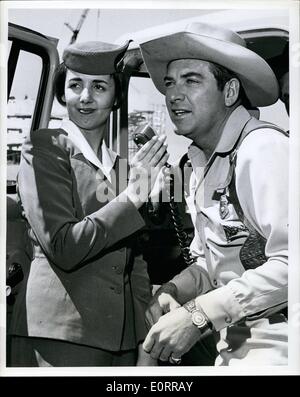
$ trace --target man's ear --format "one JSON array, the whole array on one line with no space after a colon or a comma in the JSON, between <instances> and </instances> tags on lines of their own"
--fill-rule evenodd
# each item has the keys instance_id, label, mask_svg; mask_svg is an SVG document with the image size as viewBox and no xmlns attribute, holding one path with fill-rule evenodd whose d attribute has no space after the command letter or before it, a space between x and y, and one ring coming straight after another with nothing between
<instances>
[{"instance_id":1,"label":"man's ear","mask_svg":"<svg viewBox=\"0 0 300 397\"><path fill-rule=\"evenodd\" d=\"M66 103L66 101L65 94L63 94L61 98L62 98L62 101Z\"/></svg>"},{"instance_id":2,"label":"man's ear","mask_svg":"<svg viewBox=\"0 0 300 397\"><path fill-rule=\"evenodd\" d=\"M228 107L230 107L234 105L238 99L239 96L240 84L239 80L237 78L233 78L226 82L224 89L224 95L225 105Z\"/></svg>"}]
</instances>

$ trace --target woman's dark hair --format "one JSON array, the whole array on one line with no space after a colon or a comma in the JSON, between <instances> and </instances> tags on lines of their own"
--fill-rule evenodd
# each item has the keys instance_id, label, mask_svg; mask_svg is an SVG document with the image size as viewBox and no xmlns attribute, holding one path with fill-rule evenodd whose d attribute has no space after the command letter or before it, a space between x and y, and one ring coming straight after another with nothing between
<instances>
[{"instance_id":1,"label":"woman's dark hair","mask_svg":"<svg viewBox=\"0 0 300 397\"><path fill-rule=\"evenodd\" d=\"M54 76L53 84L54 88L55 96L58 101L62 106L66 106L66 103L63 98L67 71L68 69L64 63L58 65L55 71ZM111 75L114 77L115 86L115 101L112 110L115 110L119 108L122 102L122 77L121 73L115 73Z\"/></svg>"},{"instance_id":2,"label":"woman's dark hair","mask_svg":"<svg viewBox=\"0 0 300 397\"><path fill-rule=\"evenodd\" d=\"M211 72L214 76L217 82L218 89L221 91L224 89L226 82L233 78L240 80L235 73L224 67L218 64L214 63L209 63L210 70ZM240 100L242 104L245 108L250 109L252 108L251 104L247 96L241 83L240 81L240 88L239 93L238 100Z\"/></svg>"}]
</instances>

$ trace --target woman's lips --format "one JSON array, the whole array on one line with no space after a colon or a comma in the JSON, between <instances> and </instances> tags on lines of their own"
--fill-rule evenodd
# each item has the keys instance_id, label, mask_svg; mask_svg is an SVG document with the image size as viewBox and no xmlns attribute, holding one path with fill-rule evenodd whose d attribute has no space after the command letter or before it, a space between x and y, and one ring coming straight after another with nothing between
<instances>
[{"instance_id":1,"label":"woman's lips","mask_svg":"<svg viewBox=\"0 0 300 397\"><path fill-rule=\"evenodd\" d=\"M96 109L88 108L81 108L77 110L80 112L78 113L84 114L84 115L93 113L95 110Z\"/></svg>"}]
</instances>

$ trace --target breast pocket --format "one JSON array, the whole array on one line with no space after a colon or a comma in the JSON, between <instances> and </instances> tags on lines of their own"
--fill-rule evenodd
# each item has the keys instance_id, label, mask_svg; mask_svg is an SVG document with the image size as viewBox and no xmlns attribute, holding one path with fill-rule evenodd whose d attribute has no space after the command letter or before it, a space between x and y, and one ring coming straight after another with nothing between
<instances>
[{"instance_id":1,"label":"breast pocket","mask_svg":"<svg viewBox=\"0 0 300 397\"><path fill-rule=\"evenodd\" d=\"M241 208L238 202L236 202L237 198L235 199L230 196L228 188L224 188L220 193L217 201L219 209L220 224L227 246L240 246L239 257L245 269L252 269L258 267L266 261L265 248L266 241L264 237L259 234L244 216Z\"/></svg>"}]
</instances>

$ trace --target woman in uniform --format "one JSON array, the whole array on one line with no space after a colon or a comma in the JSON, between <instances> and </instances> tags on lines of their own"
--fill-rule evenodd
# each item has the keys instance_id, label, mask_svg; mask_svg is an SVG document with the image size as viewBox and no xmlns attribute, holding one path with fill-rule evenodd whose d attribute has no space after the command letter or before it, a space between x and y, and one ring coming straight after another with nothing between
<instances>
[{"instance_id":1,"label":"woman in uniform","mask_svg":"<svg viewBox=\"0 0 300 397\"><path fill-rule=\"evenodd\" d=\"M18 182L18 190L24 216L28 222L30 237L34 252L29 272L26 276L14 310L11 330L12 338L12 366L123 366L136 365L138 347L143 340L147 332L144 320L144 312L151 293L146 264L139 253L136 232L145 224L138 210L147 199L156 175L168 159L164 143L165 137L152 139L134 156L127 185L126 162L106 146L104 139L110 112L120 104L120 81L123 57L128 45L119 46L100 42L87 42L69 46L64 51L63 62L58 69L55 82L56 96L67 107L68 115L59 129L46 129L32 132L23 146ZM143 189L138 189L137 182L142 183Z\"/></svg>"}]
</instances>

